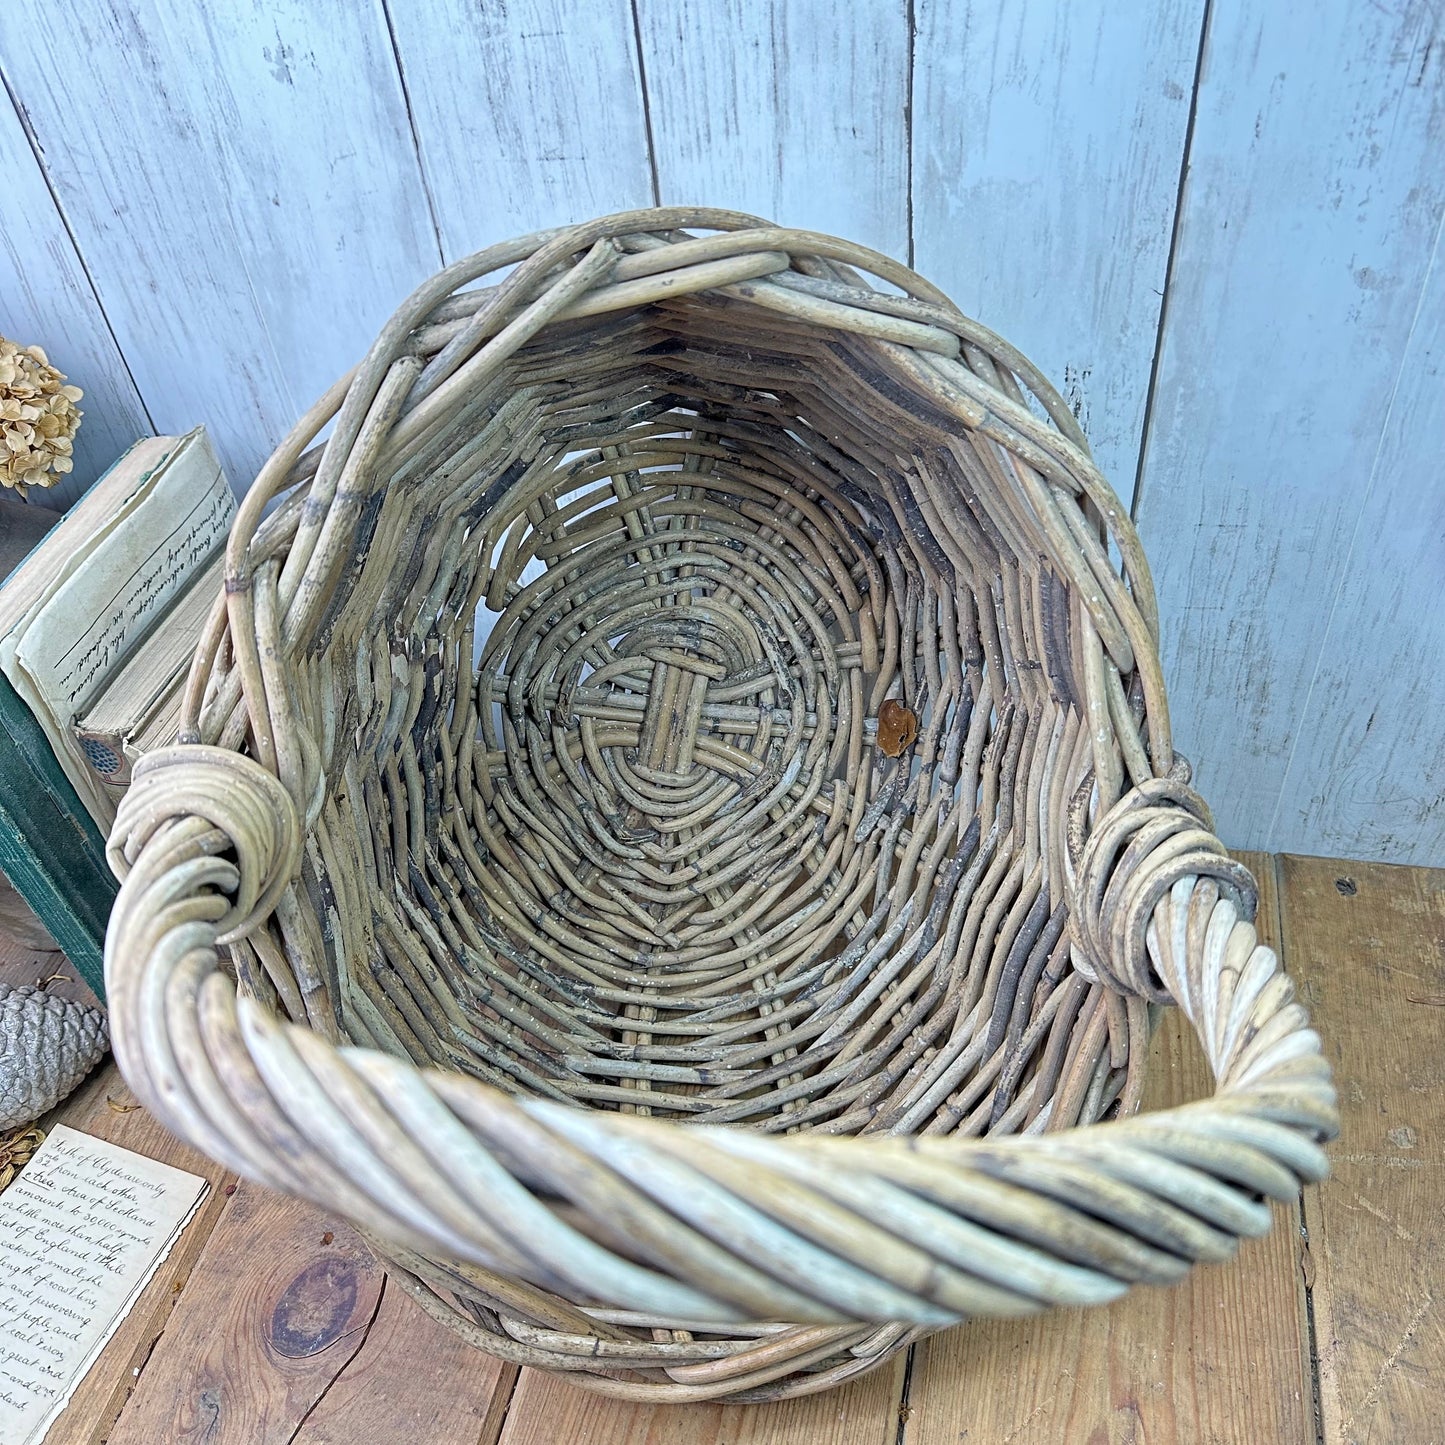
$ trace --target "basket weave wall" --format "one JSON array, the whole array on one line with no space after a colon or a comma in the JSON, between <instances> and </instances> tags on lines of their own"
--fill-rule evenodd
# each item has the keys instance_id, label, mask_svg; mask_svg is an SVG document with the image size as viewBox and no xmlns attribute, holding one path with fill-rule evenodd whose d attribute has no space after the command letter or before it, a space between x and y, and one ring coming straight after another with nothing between
<instances>
[{"instance_id":1,"label":"basket weave wall","mask_svg":"<svg viewBox=\"0 0 1445 1445\"><path fill-rule=\"evenodd\" d=\"M963 1318L1109 1300L1136 1282L1166 1282L1268 1227L1267 1205L1322 1174L1335 1100L1317 1038L1253 925L1254 882L1223 850L1171 744L1149 573L1128 518L1060 398L1025 359L906 268L854 245L728 212L635 212L498 246L449 268L407 300L364 361L297 424L250 490L231 537L226 586L193 666L180 744L140 764L111 841L122 888L106 946L114 1048L135 1091L175 1131L242 1173L334 1208L358 1224L425 1308L490 1352L639 1398L760 1400L828 1387ZM1156 1116L1136 1116L1152 1006L1174 999L1189 1013L1219 1082L1213 1099Z\"/></svg>"}]
</instances>

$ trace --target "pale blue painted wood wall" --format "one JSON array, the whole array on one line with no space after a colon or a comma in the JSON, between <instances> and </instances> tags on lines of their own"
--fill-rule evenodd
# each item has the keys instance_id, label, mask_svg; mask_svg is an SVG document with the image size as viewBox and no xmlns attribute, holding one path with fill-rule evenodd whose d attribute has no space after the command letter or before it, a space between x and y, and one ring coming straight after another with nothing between
<instances>
[{"instance_id":1,"label":"pale blue painted wood wall","mask_svg":"<svg viewBox=\"0 0 1445 1445\"><path fill-rule=\"evenodd\" d=\"M248 478L304 405L356 359L397 299L442 262L516 232L655 201L718 203L853 237L908 260L1034 356L1067 394L1120 493L1132 503L1159 580L1177 733L1232 844L1445 864L1445 270L1438 253L1445 202L1445 18L1428 1L1282 0L566 0L265 0L202 7L187 0L80 0L66 6L6 0L0 32L0 332L45 344L88 394L74 492L137 433L209 423L233 476Z\"/></svg>"}]
</instances>

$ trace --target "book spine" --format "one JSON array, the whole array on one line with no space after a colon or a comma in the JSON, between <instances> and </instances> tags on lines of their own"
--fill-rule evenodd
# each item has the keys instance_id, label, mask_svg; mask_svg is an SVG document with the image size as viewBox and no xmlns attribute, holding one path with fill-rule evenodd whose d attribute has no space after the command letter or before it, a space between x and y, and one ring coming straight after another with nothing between
<instances>
[{"instance_id":1,"label":"book spine","mask_svg":"<svg viewBox=\"0 0 1445 1445\"><path fill-rule=\"evenodd\" d=\"M84 806L59 767L38 722L0 674L0 868L45 925L79 973L100 998L104 998L103 939L117 884L105 860L104 842Z\"/></svg>"},{"instance_id":2,"label":"book spine","mask_svg":"<svg viewBox=\"0 0 1445 1445\"><path fill-rule=\"evenodd\" d=\"M131 781L131 760L122 735L115 732L90 730L77 724L72 728L79 747L96 778L114 796L114 789L118 787L122 793Z\"/></svg>"}]
</instances>

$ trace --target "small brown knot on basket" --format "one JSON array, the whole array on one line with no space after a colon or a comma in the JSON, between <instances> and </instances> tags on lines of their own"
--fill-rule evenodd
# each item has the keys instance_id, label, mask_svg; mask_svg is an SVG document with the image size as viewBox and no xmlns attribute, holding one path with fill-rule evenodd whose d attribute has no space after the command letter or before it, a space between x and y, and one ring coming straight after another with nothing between
<instances>
[{"instance_id":1,"label":"small brown knot on basket","mask_svg":"<svg viewBox=\"0 0 1445 1445\"><path fill-rule=\"evenodd\" d=\"M878 744L887 757L898 758L917 739L919 726L917 714L908 707L894 699L890 698L884 701L879 710L878 723Z\"/></svg>"},{"instance_id":2,"label":"small brown knot on basket","mask_svg":"<svg viewBox=\"0 0 1445 1445\"><path fill-rule=\"evenodd\" d=\"M1155 778L1130 790L1094 824L1078 862L1073 889L1073 957L1080 974L1158 1004L1176 1001L1150 962L1145 934L1155 909L1174 884L1187 877L1214 878L1221 895L1233 899L1241 918L1253 919L1257 905L1257 888L1246 867L1230 858L1213 831L1208 808L1201 797L1179 778Z\"/></svg>"},{"instance_id":3,"label":"small brown knot on basket","mask_svg":"<svg viewBox=\"0 0 1445 1445\"><path fill-rule=\"evenodd\" d=\"M270 914L296 874L301 852L301 831L296 808L282 783L264 767L247 757L219 747L187 744L154 751L136 764L131 785L119 807L106 854L112 868L123 880L149 840L167 827L195 835L207 858L195 860L211 871L208 880L233 897L232 905L215 923L218 944L225 945L243 937Z\"/></svg>"}]
</instances>

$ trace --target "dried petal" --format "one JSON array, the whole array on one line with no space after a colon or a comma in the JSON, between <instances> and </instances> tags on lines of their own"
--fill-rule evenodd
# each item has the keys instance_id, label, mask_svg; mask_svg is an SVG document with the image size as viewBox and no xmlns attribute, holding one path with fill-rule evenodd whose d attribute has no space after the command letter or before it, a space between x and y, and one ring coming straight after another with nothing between
<instances>
[{"instance_id":1,"label":"dried petal","mask_svg":"<svg viewBox=\"0 0 1445 1445\"><path fill-rule=\"evenodd\" d=\"M82 398L81 388L66 384L65 376L51 365L41 346L21 347L0 336L0 486L11 487L24 495L28 485L47 486L72 469L73 438L83 414L75 404Z\"/></svg>"}]
</instances>

